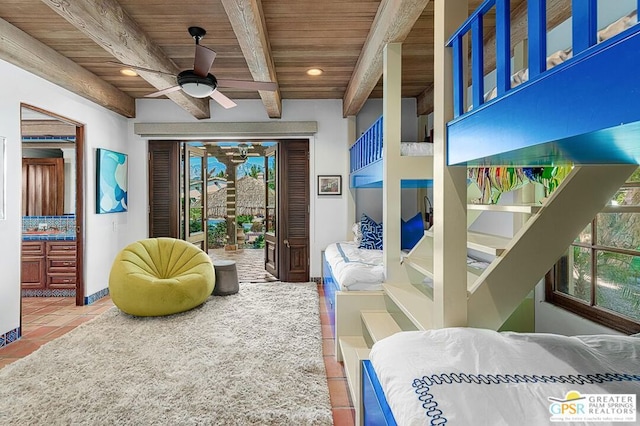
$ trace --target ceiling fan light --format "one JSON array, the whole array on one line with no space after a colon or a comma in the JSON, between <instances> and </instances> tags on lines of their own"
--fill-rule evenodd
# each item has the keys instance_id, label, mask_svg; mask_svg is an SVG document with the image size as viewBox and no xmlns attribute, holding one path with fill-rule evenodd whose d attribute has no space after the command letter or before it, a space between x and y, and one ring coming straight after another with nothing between
<instances>
[{"instance_id":1,"label":"ceiling fan light","mask_svg":"<svg viewBox=\"0 0 640 426\"><path fill-rule=\"evenodd\" d=\"M184 92L193 97L200 98L205 98L211 95L217 87L217 81L213 75L209 74L206 76L201 76L197 75L191 70L185 70L178 74L177 79L178 84L179 84Z\"/></svg>"},{"instance_id":2,"label":"ceiling fan light","mask_svg":"<svg viewBox=\"0 0 640 426\"><path fill-rule=\"evenodd\" d=\"M181 86L184 92L193 97L200 98L205 98L210 96L214 92L214 87L209 85L195 82L190 82L184 83Z\"/></svg>"}]
</instances>

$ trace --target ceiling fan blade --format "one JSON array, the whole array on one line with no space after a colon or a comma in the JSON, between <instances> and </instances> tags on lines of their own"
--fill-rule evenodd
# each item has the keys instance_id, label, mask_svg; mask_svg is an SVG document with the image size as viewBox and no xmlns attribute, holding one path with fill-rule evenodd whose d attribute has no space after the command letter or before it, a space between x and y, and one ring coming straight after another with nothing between
<instances>
[{"instance_id":1,"label":"ceiling fan blade","mask_svg":"<svg viewBox=\"0 0 640 426\"><path fill-rule=\"evenodd\" d=\"M107 63L120 66L121 67L125 67L141 71L155 73L159 74L168 75L175 77L175 75L176 74L167 72L156 70L146 68L132 65L128 64L125 64L113 61L107 61Z\"/></svg>"},{"instance_id":2,"label":"ceiling fan blade","mask_svg":"<svg viewBox=\"0 0 640 426\"><path fill-rule=\"evenodd\" d=\"M156 92L145 95L143 96L146 98L153 98L168 94L177 91L181 89L181 86L177 85L178 86L173 86Z\"/></svg>"},{"instance_id":3,"label":"ceiling fan blade","mask_svg":"<svg viewBox=\"0 0 640 426\"><path fill-rule=\"evenodd\" d=\"M218 91L219 90L214 90L214 91L210 96L223 107L226 109L232 108L236 106L237 106L237 104L225 95Z\"/></svg>"},{"instance_id":4,"label":"ceiling fan blade","mask_svg":"<svg viewBox=\"0 0 640 426\"><path fill-rule=\"evenodd\" d=\"M240 80L218 79L217 81L219 87L223 87L239 89L254 90L276 91L278 87L278 84L273 82L247 81L245 80Z\"/></svg>"},{"instance_id":5,"label":"ceiling fan blade","mask_svg":"<svg viewBox=\"0 0 640 426\"><path fill-rule=\"evenodd\" d=\"M216 55L214 51L196 43L196 47L194 63L194 73L199 76L204 77L208 75Z\"/></svg>"}]
</instances>

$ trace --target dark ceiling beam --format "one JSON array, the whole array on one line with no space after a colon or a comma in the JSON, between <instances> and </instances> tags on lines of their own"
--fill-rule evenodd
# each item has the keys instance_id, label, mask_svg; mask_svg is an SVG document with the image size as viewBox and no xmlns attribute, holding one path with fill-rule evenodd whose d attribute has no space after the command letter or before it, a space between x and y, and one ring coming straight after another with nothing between
<instances>
[{"instance_id":1,"label":"dark ceiling beam","mask_svg":"<svg viewBox=\"0 0 640 426\"><path fill-rule=\"evenodd\" d=\"M131 118L135 117L135 101L131 97L74 62L4 20L0 19L0 58L42 78L121 115Z\"/></svg>"},{"instance_id":2,"label":"dark ceiling beam","mask_svg":"<svg viewBox=\"0 0 640 426\"><path fill-rule=\"evenodd\" d=\"M102 47L122 63L159 71L170 74L177 75L180 71L173 61L161 50L115 0L87 0L79 1L41 0L88 37ZM198 119L209 118L210 114L209 105L209 98L204 99L194 98L180 90L166 95L173 101ZM169 75L139 71L140 76L156 88L160 90L176 85L176 78Z\"/></svg>"},{"instance_id":3,"label":"dark ceiling beam","mask_svg":"<svg viewBox=\"0 0 640 426\"><path fill-rule=\"evenodd\" d=\"M254 80L259 81L277 82L277 78L262 7L260 0L221 0L227 14L248 66ZM281 118L282 112L282 105L281 94L279 88L275 91L259 91L260 96L270 118Z\"/></svg>"},{"instance_id":4,"label":"dark ceiling beam","mask_svg":"<svg viewBox=\"0 0 640 426\"><path fill-rule=\"evenodd\" d=\"M430 0L382 0L346 90L343 100L343 116L357 115L382 76L383 56L383 49L387 43L400 42L404 41Z\"/></svg>"}]
</instances>

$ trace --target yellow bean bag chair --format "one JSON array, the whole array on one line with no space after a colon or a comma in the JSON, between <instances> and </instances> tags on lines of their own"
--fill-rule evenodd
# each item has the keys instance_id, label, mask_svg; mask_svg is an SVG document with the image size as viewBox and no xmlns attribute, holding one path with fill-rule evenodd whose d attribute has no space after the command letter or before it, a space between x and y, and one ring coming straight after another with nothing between
<instances>
[{"instance_id":1,"label":"yellow bean bag chair","mask_svg":"<svg viewBox=\"0 0 640 426\"><path fill-rule=\"evenodd\" d=\"M162 316L187 311L205 302L212 292L215 285L215 276L212 261L206 253L194 245L183 240L168 238L148 238L128 245L115 258L109 275L109 290L112 301L123 312L136 316Z\"/></svg>"}]
</instances>

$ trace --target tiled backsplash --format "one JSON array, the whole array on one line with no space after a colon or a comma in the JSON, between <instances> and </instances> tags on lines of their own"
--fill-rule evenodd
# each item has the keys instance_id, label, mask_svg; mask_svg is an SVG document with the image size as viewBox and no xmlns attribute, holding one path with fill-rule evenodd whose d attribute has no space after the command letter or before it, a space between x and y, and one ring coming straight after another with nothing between
<instances>
[{"instance_id":1,"label":"tiled backsplash","mask_svg":"<svg viewBox=\"0 0 640 426\"><path fill-rule=\"evenodd\" d=\"M23 216L23 232L34 230L56 230L64 232L71 230L75 230L76 223L76 219L75 215L65 215L61 216ZM45 229L41 229L43 224Z\"/></svg>"},{"instance_id":2,"label":"tiled backsplash","mask_svg":"<svg viewBox=\"0 0 640 426\"><path fill-rule=\"evenodd\" d=\"M23 239L50 239L60 239L64 240L69 239L75 239L76 219L75 215L71 215L53 216L23 216L22 227Z\"/></svg>"}]
</instances>

